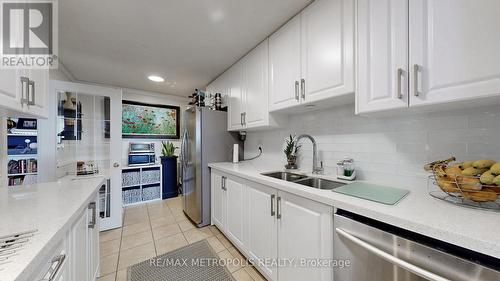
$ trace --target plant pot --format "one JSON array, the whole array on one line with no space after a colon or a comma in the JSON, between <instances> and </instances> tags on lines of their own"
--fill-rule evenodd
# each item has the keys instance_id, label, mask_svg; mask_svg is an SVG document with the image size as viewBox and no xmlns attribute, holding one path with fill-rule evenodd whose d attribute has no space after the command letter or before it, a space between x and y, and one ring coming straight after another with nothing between
<instances>
[{"instance_id":1,"label":"plant pot","mask_svg":"<svg viewBox=\"0 0 500 281\"><path fill-rule=\"evenodd\" d=\"M162 199L172 198L178 196L178 190L177 165L177 156L160 156L162 167Z\"/></svg>"},{"instance_id":2,"label":"plant pot","mask_svg":"<svg viewBox=\"0 0 500 281\"><path fill-rule=\"evenodd\" d=\"M287 165L285 165L285 168L288 169L297 169L296 160L297 159L295 155L291 155L293 156L288 156L287 159Z\"/></svg>"}]
</instances>

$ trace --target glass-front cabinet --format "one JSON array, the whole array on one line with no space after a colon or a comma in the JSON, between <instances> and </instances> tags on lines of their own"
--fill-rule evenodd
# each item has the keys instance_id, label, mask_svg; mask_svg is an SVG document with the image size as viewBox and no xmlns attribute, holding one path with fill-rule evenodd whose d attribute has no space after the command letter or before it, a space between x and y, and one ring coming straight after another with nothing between
<instances>
[{"instance_id":1,"label":"glass-front cabinet","mask_svg":"<svg viewBox=\"0 0 500 281\"><path fill-rule=\"evenodd\" d=\"M55 107L53 111L56 116L54 120L55 124L50 124L55 130L52 137L55 142L55 179L65 179L78 180L90 177L102 176L106 178L99 191L99 208L101 220L101 230L109 229L121 226L122 211L121 196L121 101L121 90L112 88L90 85L57 81L50 81L51 94L53 95Z\"/></svg>"}]
</instances>

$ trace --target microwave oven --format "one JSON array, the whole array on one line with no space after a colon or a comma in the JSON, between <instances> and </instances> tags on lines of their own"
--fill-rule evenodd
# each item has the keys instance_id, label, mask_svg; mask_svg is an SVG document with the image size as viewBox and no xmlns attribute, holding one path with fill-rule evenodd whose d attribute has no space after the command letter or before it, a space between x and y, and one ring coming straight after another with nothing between
<instances>
[{"instance_id":1,"label":"microwave oven","mask_svg":"<svg viewBox=\"0 0 500 281\"><path fill-rule=\"evenodd\" d=\"M130 142L129 147L128 166L141 166L152 165L156 163L155 145L154 143L138 142Z\"/></svg>"},{"instance_id":2,"label":"microwave oven","mask_svg":"<svg viewBox=\"0 0 500 281\"><path fill-rule=\"evenodd\" d=\"M128 165L131 166L138 166L153 165L157 162L156 161L155 153L130 153L128 157Z\"/></svg>"},{"instance_id":3,"label":"microwave oven","mask_svg":"<svg viewBox=\"0 0 500 281\"><path fill-rule=\"evenodd\" d=\"M154 143L138 142L133 142L129 143L129 154L142 153L155 153L155 145Z\"/></svg>"}]
</instances>

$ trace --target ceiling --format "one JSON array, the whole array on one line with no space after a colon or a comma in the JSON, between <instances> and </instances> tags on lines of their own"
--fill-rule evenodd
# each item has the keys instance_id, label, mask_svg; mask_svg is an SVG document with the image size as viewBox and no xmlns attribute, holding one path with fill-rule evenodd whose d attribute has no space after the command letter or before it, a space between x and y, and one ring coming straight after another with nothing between
<instances>
[{"instance_id":1,"label":"ceiling","mask_svg":"<svg viewBox=\"0 0 500 281\"><path fill-rule=\"evenodd\" d=\"M128 0L64 0L59 2L59 58L66 68L77 80L183 96L191 94L195 88L203 88L237 60L308 4L310 0L152 0L145 1ZM149 74L156 74L165 78L165 83L155 83L146 79Z\"/></svg>"}]
</instances>

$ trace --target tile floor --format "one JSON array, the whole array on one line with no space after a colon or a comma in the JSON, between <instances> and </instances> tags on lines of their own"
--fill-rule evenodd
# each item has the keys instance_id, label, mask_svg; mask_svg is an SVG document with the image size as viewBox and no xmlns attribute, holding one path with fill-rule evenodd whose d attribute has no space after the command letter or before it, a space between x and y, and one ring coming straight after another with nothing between
<instances>
[{"instance_id":1,"label":"tile floor","mask_svg":"<svg viewBox=\"0 0 500 281\"><path fill-rule=\"evenodd\" d=\"M216 227L212 226L201 228L196 228L183 213L181 197L151 203L125 209L123 228L107 231L100 234L101 277L97 281L125 281L127 267L148 259L168 252L201 240L206 239L222 260L236 258L244 260L244 258L229 241ZM265 280L256 269L251 266L233 266L229 265L228 269L237 281L261 281Z\"/></svg>"}]
</instances>

